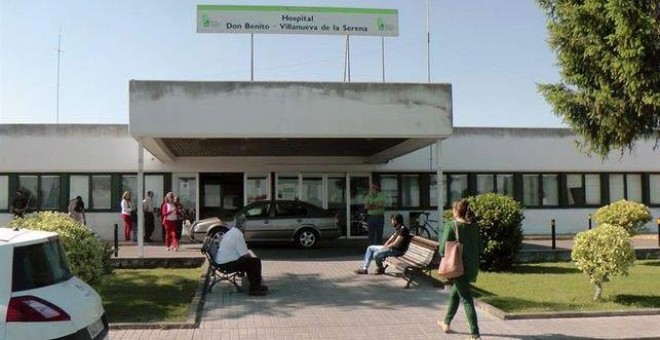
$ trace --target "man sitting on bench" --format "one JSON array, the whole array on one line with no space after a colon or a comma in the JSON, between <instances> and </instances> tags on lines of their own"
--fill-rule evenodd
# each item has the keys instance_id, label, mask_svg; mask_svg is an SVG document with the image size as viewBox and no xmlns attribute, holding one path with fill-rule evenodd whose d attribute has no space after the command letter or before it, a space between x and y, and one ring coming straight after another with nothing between
<instances>
[{"instance_id":1,"label":"man sitting on bench","mask_svg":"<svg viewBox=\"0 0 660 340\"><path fill-rule=\"evenodd\" d=\"M393 256L399 256L405 253L408 247L410 240L410 231L403 223L403 217L400 213L396 215L392 215L390 222L394 229L394 233L390 237L385 243L384 245L371 245L367 247L362 265L362 266L355 271L358 274L368 274L368 268L372 260L375 260L377 267L376 275L380 275L385 273L385 269L383 266L383 261L386 257Z\"/></svg>"},{"instance_id":2,"label":"man sitting on bench","mask_svg":"<svg viewBox=\"0 0 660 340\"><path fill-rule=\"evenodd\" d=\"M248 294L252 296L264 296L268 290L268 286L262 285L262 278L261 271L262 267L260 258L250 256L241 228L244 221L239 222L237 218L237 224L229 229L223 236L216 254L215 261L221 269L231 271L242 271L246 273L249 283L249 289Z\"/></svg>"}]
</instances>

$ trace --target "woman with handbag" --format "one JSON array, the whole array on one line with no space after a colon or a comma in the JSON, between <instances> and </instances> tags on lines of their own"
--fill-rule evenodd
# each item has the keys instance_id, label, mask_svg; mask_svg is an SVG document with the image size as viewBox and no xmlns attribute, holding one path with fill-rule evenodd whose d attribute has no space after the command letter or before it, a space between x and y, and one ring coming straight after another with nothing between
<instances>
[{"instance_id":1,"label":"woman with handbag","mask_svg":"<svg viewBox=\"0 0 660 340\"><path fill-rule=\"evenodd\" d=\"M458 309L459 299L463 304L471 334L470 339L481 339L477 321L477 316L469 283L476 281L479 269L479 258L481 251L481 242L479 228L476 222L475 216L466 199L461 199L452 204L453 219L445 225L442 240L439 247L439 253L443 256L439 271L440 275L449 272L444 267L453 267L454 263L447 263L448 258L453 257L455 253L450 254L445 252L450 247L460 253L462 247L462 254L458 255L458 262L462 261L462 275L460 269L454 270L454 274L445 274L449 282L453 284L448 298L449 302L444 320L436 321L445 334L450 332L450 324Z\"/></svg>"}]
</instances>

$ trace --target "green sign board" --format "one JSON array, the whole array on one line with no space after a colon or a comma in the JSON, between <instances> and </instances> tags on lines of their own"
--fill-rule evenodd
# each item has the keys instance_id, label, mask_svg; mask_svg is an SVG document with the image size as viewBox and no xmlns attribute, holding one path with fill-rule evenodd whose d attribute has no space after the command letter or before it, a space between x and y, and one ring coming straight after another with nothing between
<instances>
[{"instance_id":1,"label":"green sign board","mask_svg":"<svg viewBox=\"0 0 660 340\"><path fill-rule=\"evenodd\" d=\"M389 9L323 7L274 6L205 5L197 5L197 33L244 33L267 34L305 34L328 35L394 36L398 36L398 10Z\"/></svg>"}]
</instances>

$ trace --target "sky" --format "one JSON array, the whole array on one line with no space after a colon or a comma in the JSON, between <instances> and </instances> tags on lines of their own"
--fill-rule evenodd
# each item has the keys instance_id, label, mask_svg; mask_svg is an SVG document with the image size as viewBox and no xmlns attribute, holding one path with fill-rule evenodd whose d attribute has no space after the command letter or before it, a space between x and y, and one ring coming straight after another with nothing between
<instances>
[{"instance_id":1,"label":"sky","mask_svg":"<svg viewBox=\"0 0 660 340\"><path fill-rule=\"evenodd\" d=\"M547 45L546 17L533 0L427 0L408 0L278 0L244 1L124 0L102 1L76 0L0 0L0 124L30 123L105 124L128 124L128 80L250 81L250 36L246 34L196 34L196 8L197 4L238 5L317 6L397 9L399 17L399 37L385 37L383 47L380 37L350 37L350 82L382 82L382 46L384 50L386 82L427 83L429 76L432 83L451 83L453 93L453 126L494 127L566 127L538 92L535 84L559 81L555 54ZM254 37L254 81L344 81L346 38L341 36L261 34ZM432 41L427 45L427 31ZM427 7L430 19L427 30Z\"/></svg>"}]
</instances>

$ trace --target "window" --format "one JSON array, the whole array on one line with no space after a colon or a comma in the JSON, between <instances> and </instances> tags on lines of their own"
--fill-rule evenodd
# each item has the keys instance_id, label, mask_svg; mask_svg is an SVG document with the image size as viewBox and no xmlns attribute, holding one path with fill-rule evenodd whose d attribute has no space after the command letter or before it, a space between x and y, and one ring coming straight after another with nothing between
<instances>
[{"instance_id":1,"label":"window","mask_svg":"<svg viewBox=\"0 0 660 340\"><path fill-rule=\"evenodd\" d=\"M584 176L585 180L585 197L587 205L597 205L601 204L600 175L596 174L587 174Z\"/></svg>"},{"instance_id":2,"label":"window","mask_svg":"<svg viewBox=\"0 0 660 340\"><path fill-rule=\"evenodd\" d=\"M204 208L221 208L221 184L204 184L203 191L204 192L203 205Z\"/></svg>"},{"instance_id":3,"label":"window","mask_svg":"<svg viewBox=\"0 0 660 340\"><path fill-rule=\"evenodd\" d=\"M326 188L328 207L333 209L340 208L345 208L346 200L346 176L342 174L329 174L327 180Z\"/></svg>"},{"instance_id":4,"label":"window","mask_svg":"<svg viewBox=\"0 0 660 340\"><path fill-rule=\"evenodd\" d=\"M641 175L637 174L626 174L626 199L637 202L642 202L642 184Z\"/></svg>"},{"instance_id":5,"label":"window","mask_svg":"<svg viewBox=\"0 0 660 340\"><path fill-rule=\"evenodd\" d=\"M655 205L660 205L660 174L650 174L649 176L650 204Z\"/></svg>"},{"instance_id":6,"label":"window","mask_svg":"<svg viewBox=\"0 0 660 340\"><path fill-rule=\"evenodd\" d=\"M609 184L610 202L614 202L620 200L625 199L638 202L642 202L642 183L640 174L609 174Z\"/></svg>"},{"instance_id":7,"label":"window","mask_svg":"<svg viewBox=\"0 0 660 340\"><path fill-rule=\"evenodd\" d=\"M188 214L190 218L192 218L191 214L195 211L196 207L197 192L196 177L185 177L178 175L174 175L174 181L175 187L173 188L175 196L179 198L180 203L185 211L184 214ZM155 191L154 202L163 202L156 200L157 193L163 191L163 183L164 179L162 175L150 175L145 177L145 194L147 190ZM226 199L227 196L226 192L222 192L222 193ZM159 207L160 203L155 203L155 207ZM214 198L220 200L221 195ZM161 183L158 188L157 183ZM227 209L226 205L224 208Z\"/></svg>"},{"instance_id":8,"label":"window","mask_svg":"<svg viewBox=\"0 0 660 340\"><path fill-rule=\"evenodd\" d=\"M298 193L299 183L298 176L295 174L284 174L282 175L278 174L277 181L277 198L280 199L293 200L299 198L299 191Z\"/></svg>"},{"instance_id":9,"label":"window","mask_svg":"<svg viewBox=\"0 0 660 340\"><path fill-rule=\"evenodd\" d=\"M120 195L120 200L121 202L121 197L123 193L127 191L130 192L133 205L137 200L137 175L122 175L121 178L122 189ZM117 202L118 207L120 203L120 202Z\"/></svg>"},{"instance_id":10,"label":"window","mask_svg":"<svg viewBox=\"0 0 660 340\"><path fill-rule=\"evenodd\" d=\"M8 199L9 195L9 176L3 175L1 176L0 177L0 210L7 210L9 207L9 203Z\"/></svg>"},{"instance_id":11,"label":"window","mask_svg":"<svg viewBox=\"0 0 660 340\"><path fill-rule=\"evenodd\" d=\"M112 189L112 180L111 175L92 175L91 178L92 191L91 195L91 199L89 203L89 208L96 210L108 210L112 209L111 197Z\"/></svg>"},{"instance_id":12,"label":"window","mask_svg":"<svg viewBox=\"0 0 660 340\"><path fill-rule=\"evenodd\" d=\"M69 199L73 199L75 197L80 196L85 204L85 207L88 208L89 202L89 176L85 175L72 175L69 179Z\"/></svg>"},{"instance_id":13,"label":"window","mask_svg":"<svg viewBox=\"0 0 660 340\"><path fill-rule=\"evenodd\" d=\"M306 216L307 214L307 209L299 204L295 202L278 202L276 205L276 217L285 217Z\"/></svg>"},{"instance_id":14,"label":"window","mask_svg":"<svg viewBox=\"0 0 660 340\"><path fill-rule=\"evenodd\" d=\"M599 205L601 202L600 175L596 174L568 174L566 177L567 192L568 198L568 205L573 206L595 205Z\"/></svg>"},{"instance_id":15,"label":"window","mask_svg":"<svg viewBox=\"0 0 660 340\"><path fill-rule=\"evenodd\" d=\"M258 201L267 200L270 198L270 183L268 173L263 175L246 175L245 187L246 197L247 204Z\"/></svg>"},{"instance_id":16,"label":"window","mask_svg":"<svg viewBox=\"0 0 660 340\"><path fill-rule=\"evenodd\" d=\"M559 186L558 181L558 176L553 174L543 174L542 177L542 202L541 200L543 206L559 206L559 195L558 190Z\"/></svg>"},{"instance_id":17,"label":"window","mask_svg":"<svg viewBox=\"0 0 660 340\"><path fill-rule=\"evenodd\" d=\"M476 190L477 194L488 193L494 192L495 190L494 179L492 174L477 174L476 177L477 182L477 186Z\"/></svg>"},{"instance_id":18,"label":"window","mask_svg":"<svg viewBox=\"0 0 660 340\"><path fill-rule=\"evenodd\" d=\"M540 191L539 176L537 175L529 175L525 174L523 177L523 204L527 206L541 206L539 196Z\"/></svg>"},{"instance_id":19,"label":"window","mask_svg":"<svg viewBox=\"0 0 660 340\"><path fill-rule=\"evenodd\" d=\"M555 174L523 174L522 178L523 190L523 204L526 206L556 206L559 204L558 185L558 176Z\"/></svg>"},{"instance_id":20,"label":"window","mask_svg":"<svg viewBox=\"0 0 660 340\"><path fill-rule=\"evenodd\" d=\"M430 176L429 195L430 203L429 201L431 207L437 207L438 203L438 189L437 176L438 175L434 174ZM447 207L449 203L447 197L447 190L442 190L443 198L443 205ZM447 188L446 182L447 176L443 176L442 181L442 188Z\"/></svg>"},{"instance_id":21,"label":"window","mask_svg":"<svg viewBox=\"0 0 660 340\"><path fill-rule=\"evenodd\" d=\"M386 195L388 199L386 202L385 207L399 207L398 193L399 195L398 179L398 175L385 174L380 176L380 185L381 191Z\"/></svg>"},{"instance_id":22,"label":"window","mask_svg":"<svg viewBox=\"0 0 660 340\"><path fill-rule=\"evenodd\" d=\"M415 174L405 174L401 176L402 190L401 189L402 196L402 207L420 207L420 180L419 175Z\"/></svg>"},{"instance_id":23,"label":"window","mask_svg":"<svg viewBox=\"0 0 660 340\"><path fill-rule=\"evenodd\" d=\"M269 215L269 211L270 203L264 202L262 203L258 203L254 206L250 208L245 211L244 212L245 217L248 219L267 218Z\"/></svg>"},{"instance_id":24,"label":"window","mask_svg":"<svg viewBox=\"0 0 660 340\"><path fill-rule=\"evenodd\" d=\"M315 205L319 207L323 207L323 182L321 174L303 174L302 187L302 195L301 200L308 202Z\"/></svg>"},{"instance_id":25,"label":"window","mask_svg":"<svg viewBox=\"0 0 660 340\"><path fill-rule=\"evenodd\" d=\"M14 248L12 275L12 292L16 292L48 286L68 280L72 275L64 250L58 238L48 239L50 241Z\"/></svg>"},{"instance_id":26,"label":"window","mask_svg":"<svg viewBox=\"0 0 660 340\"><path fill-rule=\"evenodd\" d=\"M28 210L36 211L41 210L60 210L61 205L60 192L60 175L18 175L19 188L23 189L28 201Z\"/></svg>"},{"instance_id":27,"label":"window","mask_svg":"<svg viewBox=\"0 0 660 340\"><path fill-rule=\"evenodd\" d=\"M164 192L164 175L145 175L144 182L144 199L148 191L152 191L154 193L153 202L155 208L159 208L165 193ZM185 208L189 208L187 204L188 198L183 195L183 192L179 192L181 198L181 202ZM193 195L193 203L196 198L196 187L193 183L193 185L189 186L189 191L191 191ZM179 190L181 190L182 185L178 184ZM194 184L195 177L193 177L192 179ZM192 208L194 209L195 205L193 204ZM178 181L181 181L180 177Z\"/></svg>"},{"instance_id":28,"label":"window","mask_svg":"<svg viewBox=\"0 0 660 340\"><path fill-rule=\"evenodd\" d=\"M448 205L455 201L465 197L469 196L468 185L468 178L467 174L454 174L448 176L449 180L449 200Z\"/></svg>"},{"instance_id":29,"label":"window","mask_svg":"<svg viewBox=\"0 0 660 340\"><path fill-rule=\"evenodd\" d=\"M496 187L497 193L511 197L514 197L514 182L512 174L497 174L496 177Z\"/></svg>"}]
</instances>

